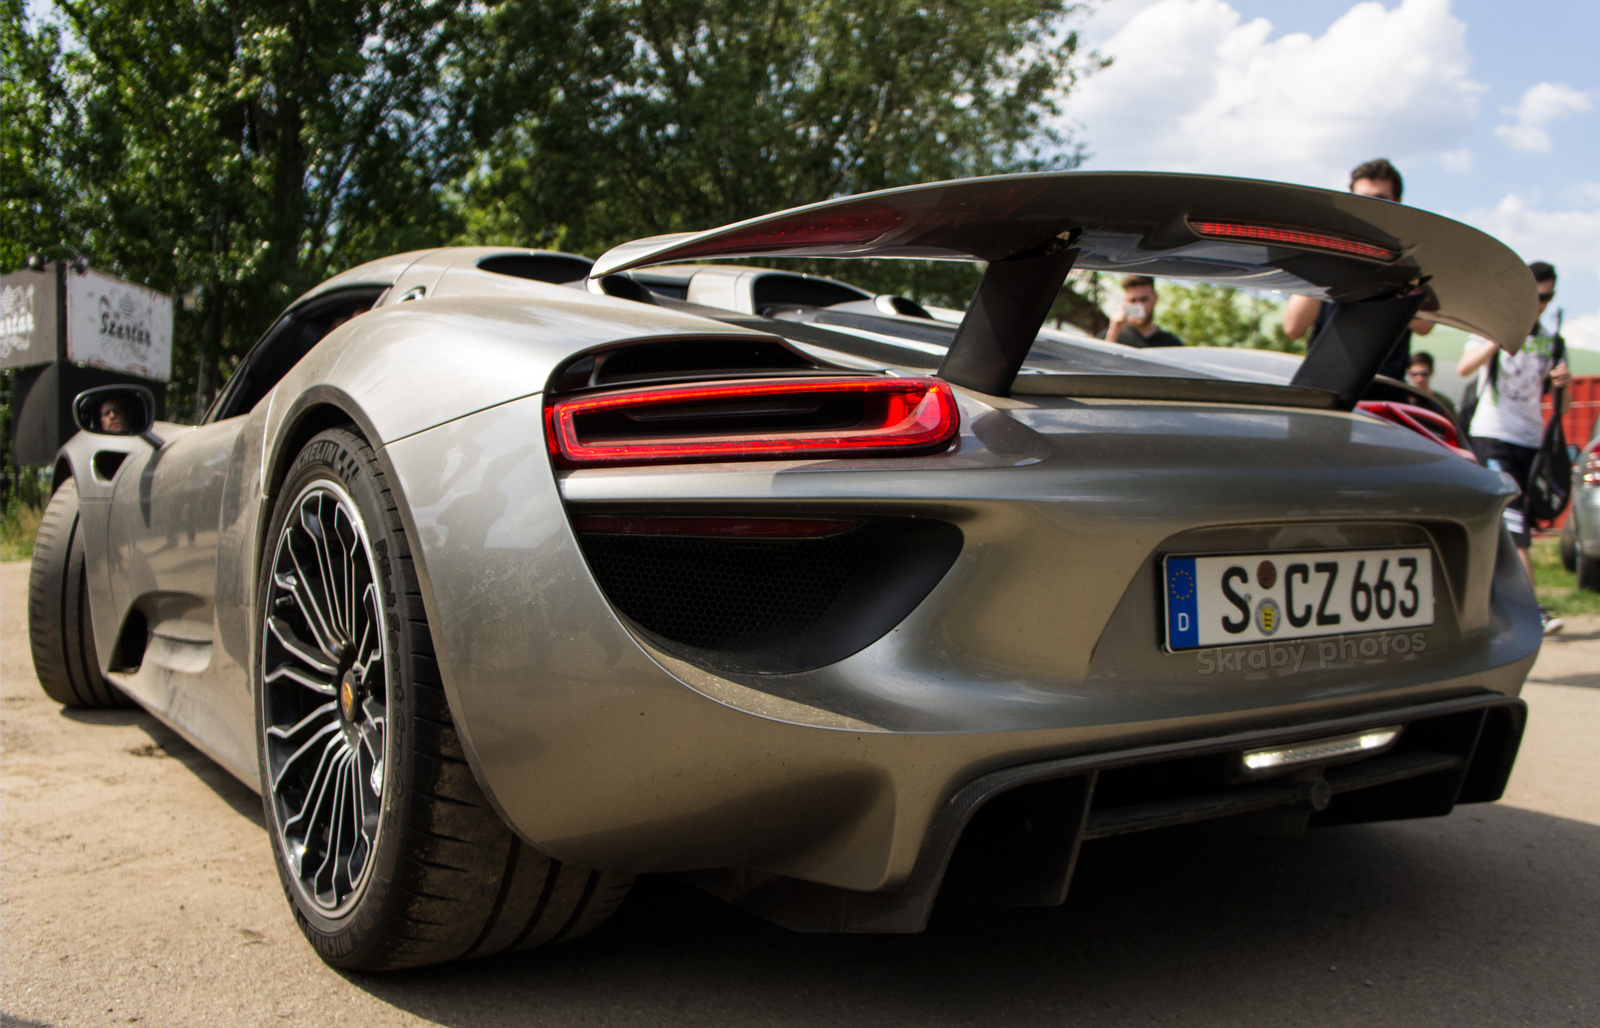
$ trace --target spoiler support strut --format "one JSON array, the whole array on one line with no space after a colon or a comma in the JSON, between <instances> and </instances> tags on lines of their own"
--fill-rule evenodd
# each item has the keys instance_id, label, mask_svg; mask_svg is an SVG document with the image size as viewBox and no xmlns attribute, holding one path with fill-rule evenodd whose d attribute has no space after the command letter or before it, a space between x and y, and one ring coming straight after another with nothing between
<instances>
[{"instance_id":1,"label":"spoiler support strut","mask_svg":"<svg viewBox=\"0 0 1600 1028\"><path fill-rule=\"evenodd\" d=\"M988 265L968 310L937 373L949 382L990 395L1006 396L1079 253L1062 239L1052 239L1045 245Z\"/></svg>"},{"instance_id":2,"label":"spoiler support strut","mask_svg":"<svg viewBox=\"0 0 1600 1028\"><path fill-rule=\"evenodd\" d=\"M1414 295L1338 304L1333 315L1308 346L1306 358L1292 380L1291 385L1325 390L1336 394L1338 410L1352 410L1423 303L1424 296L1419 293Z\"/></svg>"}]
</instances>

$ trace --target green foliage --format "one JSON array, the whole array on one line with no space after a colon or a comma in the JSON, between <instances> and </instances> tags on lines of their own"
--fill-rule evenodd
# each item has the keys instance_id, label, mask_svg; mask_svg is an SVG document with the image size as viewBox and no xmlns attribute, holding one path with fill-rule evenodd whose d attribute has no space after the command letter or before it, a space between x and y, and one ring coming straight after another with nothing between
<instances>
[{"instance_id":1,"label":"green foliage","mask_svg":"<svg viewBox=\"0 0 1600 1028\"><path fill-rule=\"evenodd\" d=\"M1560 564L1559 539L1552 535L1534 540L1531 548L1536 590L1539 603L1554 613L1565 616L1579 614L1600 614L1600 593L1591 592L1578 588L1575 575Z\"/></svg>"},{"instance_id":2,"label":"green foliage","mask_svg":"<svg viewBox=\"0 0 1600 1028\"><path fill-rule=\"evenodd\" d=\"M198 287L198 309L176 318L176 364L203 404L219 382L219 366L241 354L288 300L332 271L380 253L436 243L457 228L435 183L464 171L466 155L445 130L453 117L443 73L467 36L455 5L406 0L56 0L59 21L24 27L22 0L0 0L6 11L0 34L7 72L0 94L0 157L5 165L0 266L16 267L30 251L53 257L87 256L95 266L173 294Z\"/></svg>"},{"instance_id":3,"label":"green foliage","mask_svg":"<svg viewBox=\"0 0 1600 1028\"><path fill-rule=\"evenodd\" d=\"M1304 353L1304 344L1287 336L1279 322L1269 324L1279 311L1277 305L1256 294L1245 295L1235 288L1201 283L1188 286L1163 282L1159 287L1156 321L1163 328L1175 334L1188 345L1238 347Z\"/></svg>"},{"instance_id":4,"label":"green foliage","mask_svg":"<svg viewBox=\"0 0 1600 1028\"><path fill-rule=\"evenodd\" d=\"M35 504L25 504L13 499L0 508L0 561L28 560L32 555L34 542L42 515L42 506Z\"/></svg>"},{"instance_id":5,"label":"green foliage","mask_svg":"<svg viewBox=\"0 0 1600 1028\"><path fill-rule=\"evenodd\" d=\"M508 3L490 12L484 34L489 47L466 66L464 76L486 84L472 123L486 152L480 171L463 184L467 229L460 239L561 247L593 255L638 236L700 229L830 197L951 177L1074 165L1078 152L1046 127L1059 99L1096 59L1080 54L1077 34L1062 27L1081 7L1066 0L663 0L601 0L591 4ZM968 302L978 271L963 265L865 261L849 265L848 278L876 291L906 293L934 303ZM810 269L841 274L838 262ZM562 40L554 61L547 40Z\"/></svg>"},{"instance_id":6,"label":"green foliage","mask_svg":"<svg viewBox=\"0 0 1600 1028\"><path fill-rule=\"evenodd\" d=\"M1084 10L1071 0L501 0L56 0L48 18L29 24L23 0L0 0L0 216L0 267L16 268L30 252L53 258L86 255L94 266L174 295L195 290L197 308L177 312L171 411L202 410L233 364L294 296L337 270L389 253L463 241L545 246L596 254L619 242L655 233L702 228L851 192L973 174L1073 166L1078 150L1048 129L1060 99L1099 58L1083 53L1069 22ZM848 275L871 288L964 305L979 275L972 265L862 261Z\"/></svg>"}]
</instances>

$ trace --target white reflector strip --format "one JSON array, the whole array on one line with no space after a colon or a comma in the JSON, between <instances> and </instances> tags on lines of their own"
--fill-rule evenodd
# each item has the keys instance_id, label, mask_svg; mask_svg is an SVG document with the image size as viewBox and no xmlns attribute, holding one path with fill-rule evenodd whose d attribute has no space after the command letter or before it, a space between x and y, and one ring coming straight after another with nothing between
<instances>
[{"instance_id":1,"label":"white reflector strip","mask_svg":"<svg viewBox=\"0 0 1600 1028\"><path fill-rule=\"evenodd\" d=\"M1401 733L1401 725L1369 730L1358 734L1312 741L1284 748L1246 752L1243 758L1244 766L1250 770L1264 770L1301 764L1356 753L1380 751L1391 745Z\"/></svg>"}]
</instances>

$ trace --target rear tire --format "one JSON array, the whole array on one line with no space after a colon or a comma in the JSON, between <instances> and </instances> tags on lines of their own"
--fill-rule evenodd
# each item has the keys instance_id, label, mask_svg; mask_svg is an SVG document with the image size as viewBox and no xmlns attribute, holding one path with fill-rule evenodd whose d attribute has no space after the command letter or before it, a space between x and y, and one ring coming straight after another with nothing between
<instances>
[{"instance_id":1,"label":"rear tire","mask_svg":"<svg viewBox=\"0 0 1600 1028\"><path fill-rule=\"evenodd\" d=\"M564 865L514 836L489 806L468 765L445 698L410 551L398 510L371 448L351 429L326 430L307 443L289 470L273 514L258 599L257 717L264 807L280 878L302 932L325 962L354 970L394 969L524 949L578 937L605 921L625 899L633 876Z\"/></svg>"},{"instance_id":2,"label":"rear tire","mask_svg":"<svg viewBox=\"0 0 1600 1028\"><path fill-rule=\"evenodd\" d=\"M53 494L43 514L35 543L30 574L28 611L30 642L37 679L48 697L68 707L110 708L131 706L127 697L101 675L93 636L76 481L68 478Z\"/></svg>"},{"instance_id":3,"label":"rear tire","mask_svg":"<svg viewBox=\"0 0 1600 1028\"><path fill-rule=\"evenodd\" d=\"M1575 572L1578 586L1583 589L1600 593L1600 559L1578 554L1575 561Z\"/></svg>"}]
</instances>

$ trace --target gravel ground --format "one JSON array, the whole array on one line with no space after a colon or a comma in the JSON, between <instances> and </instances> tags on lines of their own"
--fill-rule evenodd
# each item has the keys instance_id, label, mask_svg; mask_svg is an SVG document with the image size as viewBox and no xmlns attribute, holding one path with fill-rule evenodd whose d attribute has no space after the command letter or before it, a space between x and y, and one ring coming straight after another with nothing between
<instances>
[{"instance_id":1,"label":"gravel ground","mask_svg":"<svg viewBox=\"0 0 1600 1028\"><path fill-rule=\"evenodd\" d=\"M574 1025L1154 1025L1488 1024L1589 1025L1600 1023L1600 656L1600 617L1576 618L1545 649L1525 694L1532 712L1529 731L1507 800L1434 820L1322 830L1299 839L1203 839L1145 835L1087 846L1071 897L1064 909L942 913L922 936L801 936L768 926L670 879L644 879L618 917L595 935L555 950L386 976L340 974L320 963L298 935L275 877L257 796L144 714L66 712L44 698L33 677L25 631L26 564L0 564L0 1003L4 1028L40 1025Z\"/></svg>"}]
</instances>

